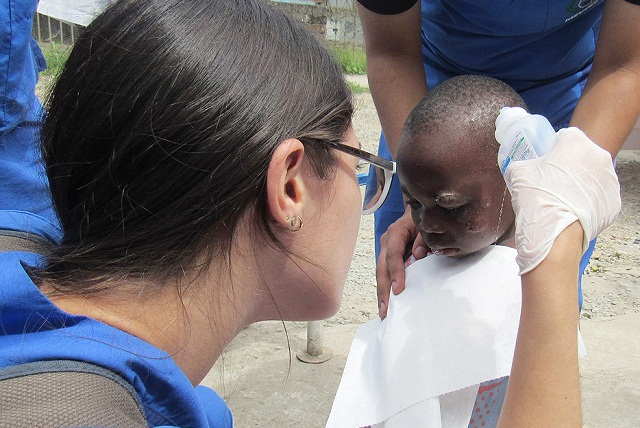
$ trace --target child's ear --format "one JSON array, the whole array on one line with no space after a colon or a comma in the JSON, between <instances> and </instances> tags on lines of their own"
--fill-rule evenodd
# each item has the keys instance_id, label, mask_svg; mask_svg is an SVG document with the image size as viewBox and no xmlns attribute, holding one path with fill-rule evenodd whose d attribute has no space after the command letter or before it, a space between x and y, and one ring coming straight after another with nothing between
<instances>
[{"instance_id":1,"label":"child's ear","mask_svg":"<svg viewBox=\"0 0 640 428\"><path fill-rule=\"evenodd\" d=\"M302 168L304 156L304 146L298 139L289 139L282 142L276 149L271 159L267 173L267 194L270 213L277 223L286 229L293 229L300 228L294 223L302 217L303 204L305 199L305 185Z\"/></svg>"}]
</instances>

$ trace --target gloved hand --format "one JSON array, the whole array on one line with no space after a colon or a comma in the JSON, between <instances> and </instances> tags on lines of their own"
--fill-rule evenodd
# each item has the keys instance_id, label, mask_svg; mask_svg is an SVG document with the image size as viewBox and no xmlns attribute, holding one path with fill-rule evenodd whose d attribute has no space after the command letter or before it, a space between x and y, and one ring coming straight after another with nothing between
<instances>
[{"instance_id":1,"label":"gloved hand","mask_svg":"<svg viewBox=\"0 0 640 428\"><path fill-rule=\"evenodd\" d=\"M518 254L517 259L521 275L535 268L548 254L557 236L569 225L578 219L584 230L583 253L587 249L589 242L613 222L621 209L620 188L610 154L595 144L581 130L572 127L560 130L557 135L555 144L547 155L531 160L512 162L504 174L511 192L513 209L516 215L516 230L515 235Z\"/></svg>"}]
</instances>

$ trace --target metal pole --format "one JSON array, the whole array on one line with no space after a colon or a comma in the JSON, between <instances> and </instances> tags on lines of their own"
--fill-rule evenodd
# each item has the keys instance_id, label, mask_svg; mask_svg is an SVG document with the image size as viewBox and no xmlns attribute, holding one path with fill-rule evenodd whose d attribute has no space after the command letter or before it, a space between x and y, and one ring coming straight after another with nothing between
<instances>
[{"instance_id":1,"label":"metal pole","mask_svg":"<svg viewBox=\"0 0 640 428\"><path fill-rule=\"evenodd\" d=\"M49 43L53 43L52 29L51 22L51 17L47 16L48 29L49 33Z\"/></svg>"},{"instance_id":2,"label":"metal pole","mask_svg":"<svg viewBox=\"0 0 640 428\"><path fill-rule=\"evenodd\" d=\"M322 363L329 360L332 356L332 350L323 346L323 335L324 325L323 321L309 321L307 324L307 345L306 349L299 350L296 356L302 362L315 364Z\"/></svg>"},{"instance_id":3,"label":"metal pole","mask_svg":"<svg viewBox=\"0 0 640 428\"><path fill-rule=\"evenodd\" d=\"M37 32L38 42L42 42L42 37L40 23L40 14L38 13L36 13L36 18Z\"/></svg>"}]
</instances>

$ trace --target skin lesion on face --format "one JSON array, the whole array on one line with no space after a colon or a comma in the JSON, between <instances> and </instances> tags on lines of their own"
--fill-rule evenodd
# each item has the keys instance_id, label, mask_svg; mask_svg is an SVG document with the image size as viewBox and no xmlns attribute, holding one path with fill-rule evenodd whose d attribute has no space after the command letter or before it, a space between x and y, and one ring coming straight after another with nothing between
<instances>
[{"instance_id":1,"label":"skin lesion on face","mask_svg":"<svg viewBox=\"0 0 640 428\"><path fill-rule=\"evenodd\" d=\"M504 212L504 208L495 200L489 203L481 199L461 195L455 199L447 198L447 203L439 204L440 198L432 196L424 198L413 198L410 193L406 191L405 196L411 209L413 220L425 242L431 249L433 253L456 257L460 257L472 254L500 240L513 222L513 215ZM429 202L420 202L425 200Z\"/></svg>"},{"instance_id":2,"label":"skin lesion on face","mask_svg":"<svg viewBox=\"0 0 640 428\"><path fill-rule=\"evenodd\" d=\"M514 219L512 208L506 195L506 185L497 168L491 168L470 157L460 156L445 156L425 150L420 154L415 150L410 150L398 155L398 173L407 205L411 208L413 220L422 237L433 253L456 257L461 257L472 254L495 243L503 241L514 233L511 229Z\"/></svg>"}]
</instances>

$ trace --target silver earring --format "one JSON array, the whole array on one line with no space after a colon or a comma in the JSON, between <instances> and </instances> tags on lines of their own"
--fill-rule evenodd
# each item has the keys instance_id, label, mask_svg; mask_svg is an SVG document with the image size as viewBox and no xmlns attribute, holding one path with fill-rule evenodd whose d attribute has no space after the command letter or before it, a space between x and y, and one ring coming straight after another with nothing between
<instances>
[{"instance_id":1,"label":"silver earring","mask_svg":"<svg viewBox=\"0 0 640 428\"><path fill-rule=\"evenodd\" d=\"M291 231L296 232L298 231L302 228L303 224L303 220L301 216L300 215L296 215L290 219ZM288 216L286 220L289 220Z\"/></svg>"}]
</instances>

